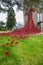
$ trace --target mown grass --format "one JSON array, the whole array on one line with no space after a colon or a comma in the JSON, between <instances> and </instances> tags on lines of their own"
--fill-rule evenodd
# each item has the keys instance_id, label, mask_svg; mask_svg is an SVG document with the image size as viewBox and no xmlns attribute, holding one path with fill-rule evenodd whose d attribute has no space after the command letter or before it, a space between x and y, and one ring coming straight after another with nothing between
<instances>
[{"instance_id":1,"label":"mown grass","mask_svg":"<svg viewBox=\"0 0 43 65\"><path fill-rule=\"evenodd\" d=\"M29 37L25 39L19 38L21 39L14 38L14 44L5 46L6 47L2 47L2 44L5 44L11 41L11 38L13 37L9 36L0 36L0 39L2 38L2 40L0 40L0 60L0 65L43 65L43 35L36 35L32 36L27 36ZM7 57L4 53L4 51L9 51L10 53ZM15 44L15 42L20 42L17 44ZM9 38L10 40L8 40Z\"/></svg>"}]
</instances>

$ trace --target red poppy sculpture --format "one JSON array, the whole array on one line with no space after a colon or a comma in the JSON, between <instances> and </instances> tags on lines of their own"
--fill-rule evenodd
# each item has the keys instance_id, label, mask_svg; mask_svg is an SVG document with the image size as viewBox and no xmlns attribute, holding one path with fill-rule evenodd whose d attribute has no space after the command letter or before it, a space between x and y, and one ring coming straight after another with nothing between
<instances>
[{"instance_id":1,"label":"red poppy sculpture","mask_svg":"<svg viewBox=\"0 0 43 65\"><path fill-rule=\"evenodd\" d=\"M35 26L32 16L33 10L31 7L28 11L28 18L27 23L24 25L25 26L12 32L13 35L24 35L29 34L27 35L32 34L40 33L42 31L40 30L36 27Z\"/></svg>"}]
</instances>

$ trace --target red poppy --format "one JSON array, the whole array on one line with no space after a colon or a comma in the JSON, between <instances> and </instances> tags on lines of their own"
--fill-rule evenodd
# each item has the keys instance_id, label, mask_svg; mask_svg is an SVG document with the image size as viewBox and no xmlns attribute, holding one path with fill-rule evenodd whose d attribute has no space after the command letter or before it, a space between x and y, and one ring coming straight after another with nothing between
<instances>
[{"instance_id":1,"label":"red poppy","mask_svg":"<svg viewBox=\"0 0 43 65\"><path fill-rule=\"evenodd\" d=\"M20 42L15 42L15 44L18 44Z\"/></svg>"},{"instance_id":2,"label":"red poppy","mask_svg":"<svg viewBox=\"0 0 43 65\"><path fill-rule=\"evenodd\" d=\"M4 36L5 34L6 33L2 33L0 34Z\"/></svg>"},{"instance_id":3,"label":"red poppy","mask_svg":"<svg viewBox=\"0 0 43 65\"><path fill-rule=\"evenodd\" d=\"M27 36L22 36L23 39L27 38Z\"/></svg>"},{"instance_id":4,"label":"red poppy","mask_svg":"<svg viewBox=\"0 0 43 65\"><path fill-rule=\"evenodd\" d=\"M18 36L14 35L11 37L15 38Z\"/></svg>"},{"instance_id":5,"label":"red poppy","mask_svg":"<svg viewBox=\"0 0 43 65\"><path fill-rule=\"evenodd\" d=\"M8 51L5 51L4 53L6 56L10 54Z\"/></svg>"},{"instance_id":6,"label":"red poppy","mask_svg":"<svg viewBox=\"0 0 43 65\"><path fill-rule=\"evenodd\" d=\"M6 44L2 44L2 47L6 46L4 45Z\"/></svg>"},{"instance_id":7,"label":"red poppy","mask_svg":"<svg viewBox=\"0 0 43 65\"><path fill-rule=\"evenodd\" d=\"M14 40L13 39L10 43L10 44L14 44Z\"/></svg>"}]
</instances>

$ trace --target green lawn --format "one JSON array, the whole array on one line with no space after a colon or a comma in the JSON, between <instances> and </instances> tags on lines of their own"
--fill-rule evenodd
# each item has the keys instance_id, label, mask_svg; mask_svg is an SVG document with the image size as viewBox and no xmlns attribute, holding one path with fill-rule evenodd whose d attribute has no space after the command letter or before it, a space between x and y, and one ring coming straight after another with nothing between
<instances>
[{"instance_id":1,"label":"green lawn","mask_svg":"<svg viewBox=\"0 0 43 65\"><path fill-rule=\"evenodd\" d=\"M8 43L13 40L11 38L13 37L9 36L0 36L0 65L43 65L43 35L35 35L33 36L27 36L29 37L25 39L19 38L21 39L14 38L14 44L12 44L6 45ZM10 54L6 56L4 53L6 51L10 52L8 53ZM2 44L5 44L6 46L3 47ZM15 44L16 42L20 42L17 44ZM8 40L9 39L11 40Z\"/></svg>"}]
</instances>

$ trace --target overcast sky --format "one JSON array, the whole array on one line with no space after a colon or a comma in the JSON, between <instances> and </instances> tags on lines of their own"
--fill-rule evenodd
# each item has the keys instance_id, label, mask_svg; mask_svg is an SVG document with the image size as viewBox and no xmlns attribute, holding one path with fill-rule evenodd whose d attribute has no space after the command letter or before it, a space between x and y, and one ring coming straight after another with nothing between
<instances>
[{"instance_id":1,"label":"overcast sky","mask_svg":"<svg viewBox=\"0 0 43 65\"><path fill-rule=\"evenodd\" d=\"M24 22L23 11L19 10L18 12L17 10L17 6L16 4L13 8L15 12L16 16L15 16L17 23L21 23L24 24ZM0 21L2 21L6 22L7 14L8 13L0 13ZM21 4L23 4L23 0L15 0L17 1ZM0 5L3 7L1 3L1 0L0 1ZM14 0L12 0L12 1L13 1Z\"/></svg>"},{"instance_id":2,"label":"overcast sky","mask_svg":"<svg viewBox=\"0 0 43 65\"><path fill-rule=\"evenodd\" d=\"M23 21L24 23L23 11L19 10L18 12L17 10L17 6L16 4L13 8L15 12L16 16L15 16L17 23L21 23L24 24ZM7 14L8 13L0 13L0 21L2 21L6 22Z\"/></svg>"}]
</instances>

